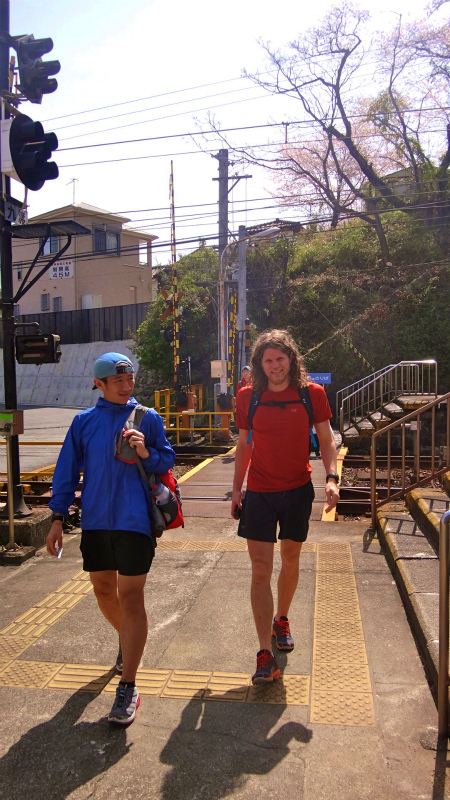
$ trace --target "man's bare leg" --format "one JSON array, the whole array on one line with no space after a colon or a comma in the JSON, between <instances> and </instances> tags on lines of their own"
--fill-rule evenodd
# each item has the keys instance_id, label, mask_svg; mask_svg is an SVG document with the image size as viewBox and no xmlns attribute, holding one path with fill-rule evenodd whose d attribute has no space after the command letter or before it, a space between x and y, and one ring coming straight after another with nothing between
<instances>
[{"instance_id":1,"label":"man's bare leg","mask_svg":"<svg viewBox=\"0 0 450 800\"><path fill-rule=\"evenodd\" d=\"M273 567L273 555L274 547L273 543L247 540L248 549L252 565L251 598L251 604L260 646L259 650L266 649L272 652L271 634L274 606L271 585L271 578Z\"/></svg>"},{"instance_id":2,"label":"man's bare leg","mask_svg":"<svg viewBox=\"0 0 450 800\"><path fill-rule=\"evenodd\" d=\"M121 612L120 639L122 647L123 663L122 682L131 682L135 680L137 671L145 646L148 630L147 618L144 601L144 588L147 574L135 576L118 575L118 592Z\"/></svg>"},{"instance_id":3,"label":"man's bare leg","mask_svg":"<svg viewBox=\"0 0 450 800\"><path fill-rule=\"evenodd\" d=\"M116 571L112 570L105 571L90 572L90 578L99 607L102 613L109 623L119 632L121 623L121 611L118 594L118 575Z\"/></svg>"},{"instance_id":4,"label":"man's bare leg","mask_svg":"<svg viewBox=\"0 0 450 800\"><path fill-rule=\"evenodd\" d=\"M288 617L289 613L289 609L297 587L299 578L299 560L302 544L289 539L280 540L281 560L282 564L278 579L278 595L276 620L278 620L281 616Z\"/></svg>"}]
</instances>

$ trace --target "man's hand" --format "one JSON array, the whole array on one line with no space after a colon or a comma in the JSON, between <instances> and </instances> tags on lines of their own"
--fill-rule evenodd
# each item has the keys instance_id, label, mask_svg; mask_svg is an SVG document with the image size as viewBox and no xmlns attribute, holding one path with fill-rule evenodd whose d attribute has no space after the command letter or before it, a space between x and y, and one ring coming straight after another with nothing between
<instances>
[{"instance_id":1,"label":"man's hand","mask_svg":"<svg viewBox=\"0 0 450 800\"><path fill-rule=\"evenodd\" d=\"M326 497L328 504L327 508L325 509L325 513L327 513L337 506L339 499L339 490L337 485L333 479L330 479L327 483L325 489Z\"/></svg>"},{"instance_id":2,"label":"man's hand","mask_svg":"<svg viewBox=\"0 0 450 800\"><path fill-rule=\"evenodd\" d=\"M58 553L55 548L56 544L61 551L63 544L63 526L61 521L55 520L52 525L46 539L46 544L48 553L57 557Z\"/></svg>"},{"instance_id":3,"label":"man's hand","mask_svg":"<svg viewBox=\"0 0 450 800\"><path fill-rule=\"evenodd\" d=\"M233 519L237 519L234 515L234 511L237 505L238 509L242 509L242 491L240 490L233 490L232 492L231 515Z\"/></svg>"},{"instance_id":4,"label":"man's hand","mask_svg":"<svg viewBox=\"0 0 450 800\"><path fill-rule=\"evenodd\" d=\"M126 429L123 433L123 438L128 439L129 443L132 448L136 448L136 452L139 457L143 459L148 458L150 454L148 450L145 445L145 438L143 432L132 429Z\"/></svg>"}]
</instances>

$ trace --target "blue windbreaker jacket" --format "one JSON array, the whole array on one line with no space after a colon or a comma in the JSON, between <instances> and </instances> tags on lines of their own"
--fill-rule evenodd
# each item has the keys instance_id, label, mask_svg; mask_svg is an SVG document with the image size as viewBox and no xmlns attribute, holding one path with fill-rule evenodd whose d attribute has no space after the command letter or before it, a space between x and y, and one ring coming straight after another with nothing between
<instances>
[{"instance_id":1,"label":"blue windbreaker jacket","mask_svg":"<svg viewBox=\"0 0 450 800\"><path fill-rule=\"evenodd\" d=\"M69 507L73 502L82 469L83 479L81 501L82 510L81 525L84 530L128 530L150 535L150 495L142 480L137 465L124 463L114 455L116 436L138 402L132 396L126 404L115 404L100 398L95 406L76 415L67 434L56 465L53 482L52 497L49 506L53 512L67 515ZM145 443L150 454L148 458L141 460L146 472L166 473L175 463L175 453L166 438L161 417L153 409L149 409L142 419L140 430L145 434Z\"/></svg>"}]
</instances>

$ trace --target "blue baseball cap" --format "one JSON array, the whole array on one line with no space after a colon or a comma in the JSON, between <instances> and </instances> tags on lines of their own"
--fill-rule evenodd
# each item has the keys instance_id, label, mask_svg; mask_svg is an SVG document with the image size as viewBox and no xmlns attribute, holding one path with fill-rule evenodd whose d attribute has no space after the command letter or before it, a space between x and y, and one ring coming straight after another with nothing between
<instances>
[{"instance_id":1,"label":"blue baseball cap","mask_svg":"<svg viewBox=\"0 0 450 800\"><path fill-rule=\"evenodd\" d=\"M94 377L101 380L110 376L130 372L134 372L134 368L133 364L129 358L122 354L110 352L99 357L94 364Z\"/></svg>"}]
</instances>

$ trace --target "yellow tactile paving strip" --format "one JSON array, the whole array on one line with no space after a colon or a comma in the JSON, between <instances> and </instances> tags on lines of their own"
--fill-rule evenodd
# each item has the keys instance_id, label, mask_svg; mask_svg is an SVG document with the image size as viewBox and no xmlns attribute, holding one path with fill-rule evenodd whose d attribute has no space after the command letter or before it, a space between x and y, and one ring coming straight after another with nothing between
<instances>
[{"instance_id":1,"label":"yellow tactile paving strip","mask_svg":"<svg viewBox=\"0 0 450 800\"><path fill-rule=\"evenodd\" d=\"M314 639L310 721L314 723L368 726L375 724L372 693L350 548L350 544L328 543L307 543L303 549L317 552ZM114 692L119 679L110 666L54 663L18 659L24 651L91 591L89 576L81 570L58 589L18 617L0 632L0 686L70 691ZM267 686L251 686L251 674L167 669L139 669L137 676L140 694L164 698L295 705L307 706L310 701L310 675L284 675ZM246 542L208 542L215 547L197 549L247 550ZM196 549L205 542L167 542L167 549Z\"/></svg>"},{"instance_id":2,"label":"yellow tactile paving strip","mask_svg":"<svg viewBox=\"0 0 450 800\"><path fill-rule=\"evenodd\" d=\"M315 723L360 726L370 726L375 724L373 699L352 560L350 545L337 543L319 543L317 547L314 638L310 722Z\"/></svg>"},{"instance_id":3,"label":"yellow tactile paving strip","mask_svg":"<svg viewBox=\"0 0 450 800\"><path fill-rule=\"evenodd\" d=\"M33 637L33 642L46 632L48 628L64 615L86 595L92 590L92 585L89 580L89 574L80 570L71 580L67 581L54 592L19 616L15 620L0 631L0 646L4 637ZM32 642L30 640L26 647ZM0 648L0 659L2 650Z\"/></svg>"},{"instance_id":4,"label":"yellow tactile paving strip","mask_svg":"<svg viewBox=\"0 0 450 800\"><path fill-rule=\"evenodd\" d=\"M177 550L220 551L224 552L237 551L247 551L247 544L246 540L226 541L195 541L169 540L162 538L157 541L157 547L163 550ZM316 548L316 544L311 542L305 542L302 547L302 552L315 552ZM280 551L280 543L278 542L273 546L276 552Z\"/></svg>"}]
</instances>

